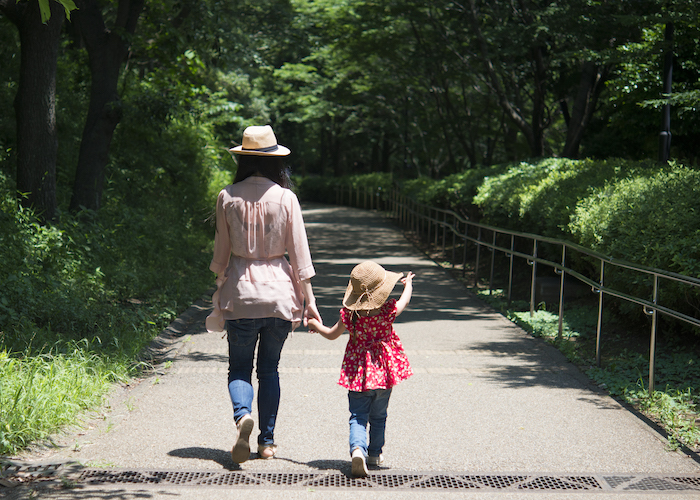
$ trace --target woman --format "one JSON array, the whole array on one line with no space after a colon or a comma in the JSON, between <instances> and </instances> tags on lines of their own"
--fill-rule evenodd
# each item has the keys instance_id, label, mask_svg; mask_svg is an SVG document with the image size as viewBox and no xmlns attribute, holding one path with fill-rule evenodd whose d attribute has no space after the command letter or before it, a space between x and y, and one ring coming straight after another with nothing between
<instances>
[{"instance_id":1,"label":"woman","mask_svg":"<svg viewBox=\"0 0 700 500\"><path fill-rule=\"evenodd\" d=\"M244 131L242 145L228 150L238 156L238 168L233 184L226 186L219 194L216 207L216 231L214 253L210 268L217 276L217 290L213 296L214 311L207 319L207 330L228 332L229 362L228 386L237 430L237 438L232 451L232 460L237 463L245 462L250 456L249 438L254 425L252 416L253 388L251 382L255 349L259 341L256 371L259 384L258 405L259 424L258 453L261 458L273 458L277 450L274 440L274 431L280 395L278 365L282 348L289 332L310 318L320 319L310 280L315 275L298 198L289 188L290 182L283 160L291 151L278 143L271 126L251 126Z\"/></svg>"}]
</instances>

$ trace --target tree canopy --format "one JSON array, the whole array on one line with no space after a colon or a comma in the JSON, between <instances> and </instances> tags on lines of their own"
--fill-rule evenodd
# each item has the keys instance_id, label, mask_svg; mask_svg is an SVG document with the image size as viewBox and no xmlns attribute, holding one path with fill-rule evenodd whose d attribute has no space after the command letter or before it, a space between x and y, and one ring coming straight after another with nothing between
<instances>
[{"instance_id":1,"label":"tree canopy","mask_svg":"<svg viewBox=\"0 0 700 500\"><path fill-rule=\"evenodd\" d=\"M494 163L546 156L656 158L658 151L662 107L671 104L672 156L694 166L698 156L698 104L700 100L700 8L694 0L447 1L349 0L178 1L96 0L0 0L0 54L5 62L0 70L0 167L14 179L23 200L44 210L50 219L57 207L100 209L104 184L118 172L145 182L173 169L167 162L170 154L197 156L186 147L203 148L212 164L228 162L223 150L238 140L245 125L271 123L281 141L293 148L292 165L298 173L328 175L380 171L402 176L443 176ZM50 81L41 88L26 76L29 66L55 68L55 92ZM662 92L663 55L670 49L674 55L672 94ZM180 132L200 140L160 147ZM664 37L667 26L673 26L673 40Z\"/></svg>"}]
</instances>

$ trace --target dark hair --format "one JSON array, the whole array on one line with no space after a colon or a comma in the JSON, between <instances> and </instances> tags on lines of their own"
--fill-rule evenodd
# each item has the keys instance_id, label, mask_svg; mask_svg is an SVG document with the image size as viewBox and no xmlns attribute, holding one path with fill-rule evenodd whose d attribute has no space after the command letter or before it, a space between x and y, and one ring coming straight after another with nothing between
<instances>
[{"instance_id":1,"label":"dark hair","mask_svg":"<svg viewBox=\"0 0 700 500\"><path fill-rule=\"evenodd\" d=\"M292 186L289 171L284 162L284 158L279 156L238 155L237 157L238 168L233 183L240 182L255 174L261 175L269 179L285 188L291 188Z\"/></svg>"}]
</instances>

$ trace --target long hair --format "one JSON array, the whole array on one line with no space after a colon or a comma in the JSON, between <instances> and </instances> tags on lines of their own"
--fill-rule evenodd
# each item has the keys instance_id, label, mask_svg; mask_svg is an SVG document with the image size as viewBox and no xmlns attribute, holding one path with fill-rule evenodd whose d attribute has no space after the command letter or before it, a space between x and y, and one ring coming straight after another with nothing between
<instances>
[{"instance_id":1,"label":"long hair","mask_svg":"<svg viewBox=\"0 0 700 500\"><path fill-rule=\"evenodd\" d=\"M233 183L238 183L255 174L261 175L271 180L284 188L291 188L292 184L289 173L289 169L285 165L283 157L277 156L237 155L238 168Z\"/></svg>"}]
</instances>

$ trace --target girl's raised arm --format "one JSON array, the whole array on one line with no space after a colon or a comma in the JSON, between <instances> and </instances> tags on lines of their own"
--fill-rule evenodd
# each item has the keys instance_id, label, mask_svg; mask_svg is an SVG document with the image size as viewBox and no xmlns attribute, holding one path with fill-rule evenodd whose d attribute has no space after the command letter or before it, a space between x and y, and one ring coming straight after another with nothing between
<instances>
[{"instance_id":1,"label":"girl's raised arm","mask_svg":"<svg viewBox=\"0 0 700 500\"><path fill-rule=\"evenodd\" d=\"M412 280L415 274L409 271L406 277L401 280L404 285L404 289L401 296L396 304L396 310L397 308L396 316L399 316L407 306L411 299L413 286L412 285Z\"/></svg>"}]
</instances>

